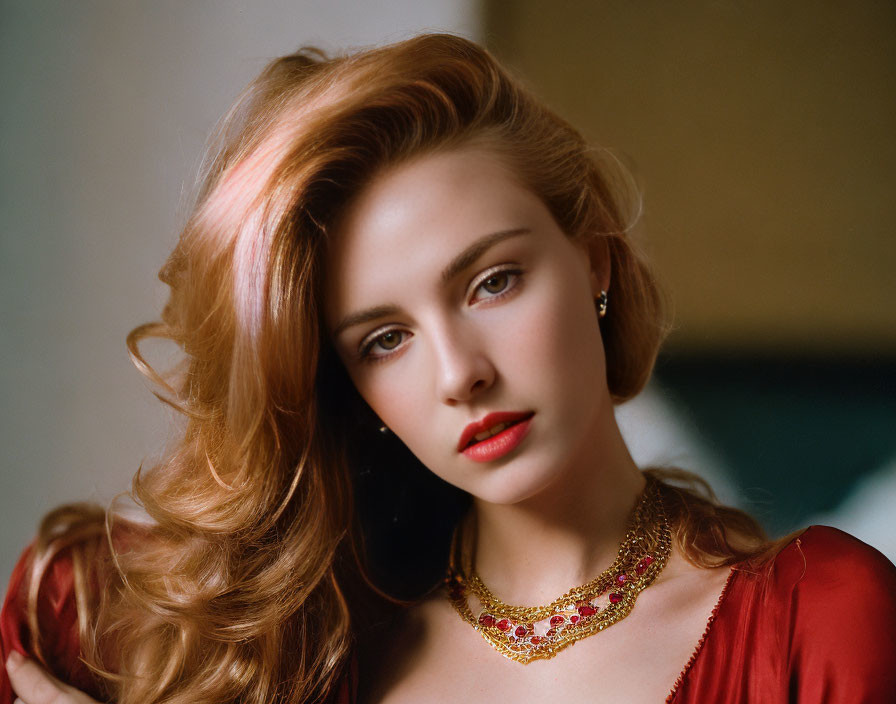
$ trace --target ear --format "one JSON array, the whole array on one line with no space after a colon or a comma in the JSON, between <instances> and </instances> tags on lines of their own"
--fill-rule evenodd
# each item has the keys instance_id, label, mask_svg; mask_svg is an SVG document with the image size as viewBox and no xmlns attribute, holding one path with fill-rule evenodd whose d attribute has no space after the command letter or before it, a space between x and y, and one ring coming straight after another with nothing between
<instances>
[{"instance_id":1,"label":"ear","mask_svg":"<svg viewBox=\"0 0 896 704\"><path fill-rule=\"evenodd\" d=\"M610 291L611 270L610 256L607 237L599 236L588 240L583 240L577 243L587 256L590 270L589 275L592 293L595 298L603 291Z\"/></svg>"}]
</instances>

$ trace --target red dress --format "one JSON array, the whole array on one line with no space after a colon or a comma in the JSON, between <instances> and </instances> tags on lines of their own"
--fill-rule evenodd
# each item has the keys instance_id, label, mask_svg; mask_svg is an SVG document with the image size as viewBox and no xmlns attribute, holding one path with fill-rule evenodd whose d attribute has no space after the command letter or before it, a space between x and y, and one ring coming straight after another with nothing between
<instances>
[{"instance_id":1,"label":"red dress","mask_svg":"<svg viewBox=\"0 0 896 704\"><path fill-rule=\"evenodd\" d=\"M893 704L896 700L896 567L877 551L838 529L814 525L785 547L778 555L759 570L753 571L735 566L703 637L666 701L671 704L824 704ZM47 638L56 675L96 697L99 693L89 673L79 659L71 564L60 558L51 567L40 597L41 624L56 626ZM24 616L25 556L15 568L0 618L0 650L4 661L12 648L27 654L30 648ZM0 704L11 704L14 698L5 671L0 672ZM355 682L346 681L335 700L344 704L355 701Z\"/></svg>"},{"instance_id":2,"label":"red dress","mask_svg":"<svg viewBox=\"0 0 896 704\"><path fill-rule=\"evenodd\" d=\"M677 704L704 702L731 704L763 703L830 704L896 704L896 567L878 551L838 529L814 525L782 549L775 559L754 573L735 566L701 642L666 702Z\"/></svg>"}]
</instances>

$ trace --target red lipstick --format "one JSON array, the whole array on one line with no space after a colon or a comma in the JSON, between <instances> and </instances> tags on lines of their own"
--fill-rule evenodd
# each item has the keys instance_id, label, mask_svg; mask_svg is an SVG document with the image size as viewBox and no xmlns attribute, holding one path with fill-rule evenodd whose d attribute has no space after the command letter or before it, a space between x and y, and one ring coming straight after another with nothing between
<instances>
[{"instance_id":1,"label":"red lipstick","mask_svg":"<svg viewBox=\"0 0 896 704\"><path fill-rule=\"evenodd\" d=\"M508 453L517 447L527 433L534 413L530 412L498 412L489 414L479 421L469 424L462 433L457 447L458 451L474 461L483 462L493 461ZM490 432L497 426L502 425L506 426L499 431L477 441L475 436Z\"/></svg>"}]
</instances>

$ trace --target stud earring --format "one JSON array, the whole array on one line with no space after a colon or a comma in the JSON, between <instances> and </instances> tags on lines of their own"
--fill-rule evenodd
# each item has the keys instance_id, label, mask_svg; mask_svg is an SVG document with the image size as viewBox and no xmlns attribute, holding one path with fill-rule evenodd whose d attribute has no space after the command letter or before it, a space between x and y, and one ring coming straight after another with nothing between
<instances>
[{"instance_id":1,"label":"stud earring","mask_svg":"<svg viewBox=\"0 0 896 704\"><path fill-rule=\"evenodd\" d=\"M388 433L390 429L385 425L383 425L379 427L379 432L384 435Z\"/></svg>"},{"instance_id":2,"label":"stud earring","mask_svg":"<svg viewBox=\"0 0 896 704\"><path fill-rule=\"evenodd\" d=\"M606 315L608 302L608 296L607 291L601 289L599 296L596 298L598 311L598 315L601 319Z\"/></svg>"}]
</instances>

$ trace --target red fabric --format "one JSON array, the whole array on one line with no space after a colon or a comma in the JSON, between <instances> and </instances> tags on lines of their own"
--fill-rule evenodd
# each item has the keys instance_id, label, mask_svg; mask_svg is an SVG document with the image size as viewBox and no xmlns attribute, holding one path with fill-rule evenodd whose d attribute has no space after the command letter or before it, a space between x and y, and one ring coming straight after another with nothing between
<instances>
[{"instance_id":1,"label":"red fabric","mask_svg":"<svg viewBox=\"0 0 896 704\"><path fill-rule=\"evenodd\" d=\"M783 549L774 560L755 573L735 566L704 637L666 702L673 704L744 704L760 702L767 704L890 704L896 701L896 568L879 552L838 529L813 526ZM54 670L59 677L97 696L90 674L79 659L71 564L64 554L52 564L39 598L39 612ZM31 652L24 612L27 550L14 570L0 619L0 648L4 661L12 648L26 655ZM357 663L353 661L350 677L346 678L334 701L338 704L356 702ZM14 698L4 669L0 674L0 704L11 704Z\"/></svg>"},{"instance_id":2,"label":"red fabric","mask_svg":"<svg viewBox=\"0 0 896 704\"><path fill-rule=\"evenodd\" d=\"M44 654L55 676L96 698L100 697L100 691L92 674L79 658L80 650L71 558L64 552L51 562L41 586L38 598L38 618L44 635L43 642ZM12 650L31 657L33 649L26 617L27 591L30 547L24 551L13 571L0 616L0 652L3 664ZM0 704L9 704L15 700L4 666L0 671Z\"/></svg>"},{"instance_id":3,"label":"red fabric","mask_svg":"<svg viewBox=\"0 0 896 704\"><path fill-rule=\"evenodd\" d=\"M891 704L896 701L896 568L881 553L844 532L824 526L812 526L782 550L773 561L755 573L735 567L702 642L667 702L677 704L712 702L716 704L779 703L800 704Z\"/></svg>"},{"instance_id":4,"label":"red fabric","mask_svg":"<svg viewBox=\"0 0 896 704\"><path fill-rule=\"evenodd\" d=\"M97 679L80 659L80 653L72 562L68 553L64 551L51 562L42 583L38 598L38 614L46 657L51 670L55 676L102 702L103 698ZM23 655L32 656L33 652L26 616L28 573L31 547L23 552L13 571L0 615L0 704L12 704L15 699L4 665L10 652L16 650ZM357 699L357 663L352 662L349 674L343 681L331 704L349 704ZM116 537L120 544L126 544L130 533L128 529L121 529Z\"/></svg>"}]
</instances>

